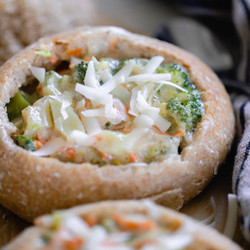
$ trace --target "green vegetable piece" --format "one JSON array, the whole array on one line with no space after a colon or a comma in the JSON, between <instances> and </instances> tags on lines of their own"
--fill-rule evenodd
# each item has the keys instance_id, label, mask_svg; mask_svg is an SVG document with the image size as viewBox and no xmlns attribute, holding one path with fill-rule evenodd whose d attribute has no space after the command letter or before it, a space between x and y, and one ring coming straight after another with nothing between
<instances>
[{"instance_id":1,"label":"green vegetable piece","mask_svg":"<svg viewBox=\"0 0 250 250\"><path fill-rule=\"evenodd\" d=\"M42 241L46 244L48 244L51 240L53 236L53 230L47 230L43 232L41 236Z\"/></svg>"},{"instance_id":2,"label":"green vegetable piece","mask_svg":"<svg viewBox=\"0 0 250 250\"><path fill-rule=\"evenodd\" d=\"M196 90L196 88L194 84L192 84L189 78L187 71L180 65L175 63L173 64L169 64L163 63L165 64L161 64L156 70L157 73L171 73L171 82L172 82L187 89L187 90L191 92L195 90Z\"/></svg>"},{"instance_id":3,"label":"green vegetable piece","mask_svg":"<svg viewBox=\"0 0 250 250\"><path fill-rule=\"evenodd\" d=\"M80 63L75 66L76 76L76 81L80 83L84 84L84 80L88 66L88 62L81 61L83 62Z\"/></svg>"},{"instance_id":4,"label":"green vegetable piece","mask_svg":"<svg viewBox=\"0 0 250 250\"><path fill-rule=\"evenodd\" d=\"M170 100L166 105L166 110L169 110L172 114L172 116L178 124L179 123L184 122L185 124L186 130L192 130L195 128L203 113L204 112L203 107L201 100L200 95L193 94L189 93L184 99L183 93L180 97L178 95Z\"/></svg>"},{"instance_id":5,"label":"green vegetable piece","mask_svg":"<svg viewBox=\"0 0 250 250\"><path fill-rule=\"evenodd\" d=\"M50 47L46 46L48 45L42 44L41 43L40 50L35 51L35 54L39 55L43 57L46 57L51 58L53 56L52 53L51 49L48 48Z\"/></svg>"},{"instance_id":6,"label":"green vegetable piece","mask_svg":"<svg viewBox=\"0 0 250 250\"><path fill-rule=\"evenodd\" d=\"M105 128L108 129L110 128L111 124L112 123L108 122L106 123L105 124Z\"/></svg>"},{"instance_id":7,"label":"green vegetable piece","mask_svg":"<svg viewBox=\"0 0 250 250\"><path fill-rule=\"evenodd\" d=\"M52 215L52 217L53 221L51 227L52 230L56 230L60 227L62 223L62 218L63 220L61 212L54 212Z\"/></svg>"},{"instance_id":8,"label":"green vegetable piece","mask_svg":"<svg viewBox=\"0 0 250 250\"><path fill-rule=\"evenodd\" d=\"M25 149L30 151L34 151L36 150L36 146L34 142L30 139L27 137L22 135L18 135L18 137L17 135L15 141L17 145Z\"/></svg>"},{"instance_id":9,"label":"green vegetable piece","mask_svg":"<svg viewBox=\"0 0 250 250\"><path fill-rule=\"evenodd\" d=\"M21 111L25 108L31 104L23 97L23 96L19 91L10 101L7 105L7 113L10 121L16 118L21 115Z\"/></svg>"},{"instance_id":10,"label":"green vegetable piece","mask_svg":"<svg viewBox=\"0 0 250 250\"><path fill-rule=\"evenodd\" d=\"M117 231L117 226L116 224L112 219L108 218L103 218L101 221L101 225L110 233Z\"/></svg>"}]
</instances>

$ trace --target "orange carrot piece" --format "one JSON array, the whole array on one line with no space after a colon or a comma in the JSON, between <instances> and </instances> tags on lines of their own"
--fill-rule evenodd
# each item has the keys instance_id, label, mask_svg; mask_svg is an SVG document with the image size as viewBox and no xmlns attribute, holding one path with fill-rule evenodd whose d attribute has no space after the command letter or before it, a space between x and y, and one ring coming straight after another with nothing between
<instances>
[{"instance_id":1,"label":"orange carrot piece","mask_svg":"<svg viewBox=\"0 0 250 250\"><path fill-rule=\"evenodd\" d=\"M120 225L123 230L150 230L156 227L155 223L153 221L149 220L141 221L142 222L135 221L131 221L127 220L120 215L118 214L113 214L113 220L119 225Z\"/></svg>"},{"instance_id":2,"label":"orange carrot piece","mask_svg":"<svg viewBox=\"0 0 250 250\"><path fill-rule=\"evenodd\" d=\"M167 135L171 136L180 137L185 135L185 131L181 131L181 130L175 133L176 134L171 134L167 132L165 132L165 133L160 130L159 129L159 128L154 125L153 126L154 128L158 134L163 135Z\"/></svg>"},{"instance_id":3,"label":"orange carrot piece","mask_svg":"<svg viewBox=\"0 0 250 250\"><path fill-rule=\"evenodd\" d=\"M83 59L83 61L88 62L90 61L90 58L86 57Z\"/></svg>"},{"instance_id":4,"label":"orange carrot piece","mask_svg":"<svg viewBox=\"0 0 250 250\"><path fill-rule=\"evenodd\" d=\"M117 37L115 38L111 41L110 46L115 49L117 48L118 38Z\"/></svg>"},{"instance_id":5,"label":"orange carrot piece","mask_svg":"<svg viewBox=\"0 0 250 250\"><path fill-rule=\"evenodd\" d=\"M67 155L71 160L75 159L76 155L76 151L75 148L71 147L67 147L65 150L65 151Z\"/></svg>"},{"instance_id":6,"label":"orange carrot piece","mask_svg":"<svg viewBox=\"0 0 250 250\"><path fill-rule=\"evenodd\" d=\"M122 131L124 134L129 133L132 129L132 125L130 124L126 124L124 128L123 127Z\"/></svg>"},{"instance_id":7,"label":"orange carrot piece","mask_svg":"<svg viewBox=\"0 0 250 250\"><path fill-rule=\"evenodd\" d=\"M34 140L34 142L36 146L36 148L37 150L43 147L43 144L38 140Z\"/></svg>"},{"instance_id":8,"label":"orange carrot piece","mask_svg":"<svg viewBox=\"0 0 250 250\"><path fill-rule=\"evenodd\" d=\"M38 94L42 94L42 87L41 86L37 86L37 90L36 88Z\"/></svg>"},{"instance_id":9,"label":"orange carrot piece","mask_svg":"<svg viewBox=\"0 0 250 250\"><path fill-rule=\"evenodd\" d=\"M166 133L162 132L159 128L154 125L153 124L153 128L156 130L157 134L164 135L166 135Z\"/></svg>"},{"instance_id":10,"label":"orange carrot piece","mask_svg":"<svg viewBox=\"0 0 250 250\"><path fill-rule=\"evenodd\" d=\"M94 138L97 142L99 142L103 140L103 135L95 135Z\"/></svg>"},{"instance_id":11,"label":"orange carrot piece","mask_svg":"<svg viewBox=\"0 0 250 250\"><path fill-rule=\"evenodd\" d=\"M92 215L88 215L88 217L86 219L87 224L91 227L93 227L96 223L97 225L97 221L98 221L96 216Z\"/></svg>"},{"instance_id":12,"label":"orange carrot piece","mask_svg":"<svg viewBox=\"0 0 250 250\"><path fill-rule=\"evenodd\" d=\"M173 134L168 133L166 132L167 135L171 136L180 137L185 135L185 131L178 131L177 133Z\"/></svg>"},{"instance_id":13,"label":"orange carrot piece","mask_svg":"<svg viewBox=\"0 0 250 250\"><path fill-rule=\"evenodd\" d=\"M131 163L136 162L138 162L140 157L138 153L136 152L132 152L130 153L129 154L129 160Z\"/></svg>"},{"instance_id":14,"label":"orange carrot piece","mask_svg":"<svg viewBox=\"0 0 250 250\"><path fill-rule=\"evenodd\" d=\"M113 157L111 156L110 155L105 153L101 151L99 151L100 158L101 157L104 159L108 161L109 160Z\"/></svg>"},{"instance_id":15,"label":"orange carrot piece","mask_svg":"<svg viewBox=\"0 0 250 250\"><path fill-rule=\"evenodd\" d=\"M38 132L36 135L36 139L42 143L43 144L44 144L49 140L42 138L42 135Z\"/></svg>"},{"instance_id":16,"label":"orange carrot piece","mask_svg":"<svg viewBox=\"0 0 250 250\"><path fill-rule=\"evenodd\" d=\"M71 49L66 51L66 54L69 56L76 56L76 57L80 55L82 52L82 48L74 48L76 49Z\"/></svg>"},{"instance_id":17,"label":"orange carrot piece","mask_svg":"<svg viewBox=\"0 0 250 250\"><path fill-rule=\"evenodd\" d=\"M60 59L55 55L57 54L52 53L52 57L48 58L51 63L54 64Z\"/></svg>"},{"instance_id":18,"label":"orange carrot piece","mask_svg":"<svg viewBox=\"0 0 250 250\"><path fill-rule=\"evenodd\" d=\"M92 105L91 101L89 99L85 98L85 108L87 109L91 109Z\"/></svg>"},{"instance_id":19,"label":"orange carrot piece","mask_svg":"<svg viewBox=\"0 0 250 250\"><path fill-rule=\"evenodd\" d=\"M81 238L77 237L71 240L66 241L64 244L64 248L68 250L76 250L80 249L80 247L84 244L84 240Z\"/></svg>"},{"instance_id":20,"label":"orange carrot piece","mask_svg":"<svg viewBox=\"0 0 250 250\"><path fill-rule=\"evenodd\" d=\"M122 87L128 90L129 92L130 90L130 89L126 84L122 84Z\"/></svg>"}]
</instances>

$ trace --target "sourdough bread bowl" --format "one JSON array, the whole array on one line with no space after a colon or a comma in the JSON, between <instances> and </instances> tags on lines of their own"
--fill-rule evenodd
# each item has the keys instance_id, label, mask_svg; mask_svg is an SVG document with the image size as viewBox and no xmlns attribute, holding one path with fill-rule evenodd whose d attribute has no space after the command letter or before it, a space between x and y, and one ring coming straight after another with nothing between
<instances>
[{"instance_id":1,"label":"sourdough bread bowl","mask_svg":"<svg viewBox=\"0 0 250 250\"><path fill-rule=\"evenodd\" d=\"M20 249L59 249L122 249L126 250L139 249L206 249L235 250L241 248L230 240L213 229L170 209L161 207L148 200L142 200L140 201L117 201L101 202L87 205L83 205L66 210L57 211L50 215L46 215L35 219L35 225L27 229L23 232L11 242L3 248L3 250Z\"/></svg>"},{"instance_id":2,"label":"sourdough bread bowl","mask_svg":"<svg viewBox=\"0 0 250 250\"><path fill-rule=\"evenodd\" d=\"M43 38L7 61L0 69L0 178L0 203L23 218L30 221L37 216L51 211L55 209L66 208L80 204L104 200L121 199L135 199L150 198L166 206L179 210L183 204L201 192L203 188L207 185L228 153L234 136L235 119L229 97L221 82L212 70L197 58L189 53L173 45L140 35L134 34L116 27L84 27L75 30ZM66 64L69 68L73 60L86 59L94 61L93 56L98 59L105 58L127 59L132 58L163 58L166 64L178 64L184 69L190 80L198 90L201 101L202 115L191 133L176 133L168 137L180 141L174 153L162 158L152 159L147 163L134 160L120 164L113 164L111 160L102 165L92 161L79 163L61 160L55 157L39 156L35 153L16 145L14 136L18 130L7 113L10 108L10 101L22 86L29 85L34 85L35 78L34 67L42 68L42 71L57 70ZM84 136L80 133L75 135L74 139L79 142ZM82 84L76 83L79 88L87 88ZM124 82L125 77L121 76L118 81ZM149 114L147 120L150 124L152 120ZM58 113L63 113L63 109L59 109ZM109 145L105 144L105 148L109 150ZM128 113L129 118L134 116ZM55 119L51 124L56 124ZM54 144L61 143L57 140ZM102 99L101 93L98 99ZM20 103L15 107L21 107ZM41 81L45 81L43 76ZM76 120L72 120L73 125ZM38 78L41 78L40 72ZM122 141L119 145L123 145Z\"/></svg>"}]
</instances>

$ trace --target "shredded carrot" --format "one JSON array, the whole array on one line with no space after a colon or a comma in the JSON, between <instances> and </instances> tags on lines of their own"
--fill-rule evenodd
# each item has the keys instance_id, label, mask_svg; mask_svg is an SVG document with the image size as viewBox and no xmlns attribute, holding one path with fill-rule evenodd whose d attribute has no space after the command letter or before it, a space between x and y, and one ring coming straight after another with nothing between
<instances>
[{"instance_id":1,"label":"shredded carrot","mask_svg":"<svg viewBox=\"0 0 250 250\"><path fill-rule=\"evenodd\" d=\"M185 135L185 131L179 131L174 134L171 134L167 132L162 132L159 128L154 125L153 126L154 128L158 134L163 135L167 135L171 136L180 137Z\"/></svg>"},{"instance_id":2,"label":"shredded carrot","mask_svg":"<svg viewBox=\"0 0 250 250\"><path fill-rule=\"evenodd\" d=\"M36 134L36 139L43 144L45 144L48 140L41 137L43 136L39 133Z\"/></svg>"},{"instance_id":3,"label":"shredded carrot","mask_svg":"<svg viewBox=\"0 0 250 250\"><path fill-rule=\"evenodd\" d=\"M111 45L111 47L116 49L117 48L118 38L117 37L113 39L110 45Z\"/></svg>"},{"instance_id":4,"label":"shredded carrot","mask_svg":"<svg viewBox=\"0 0 250 250\"><path fill-rule=\"evenodd\" d=\"M103 136L101 135L98 135L94 136L94 139L98 142L102 141L103 140Z\"/></svg>"},{"instance_id":5,"label":"shredded carrot","mask_svg":"<svg viewBox=\"0 0 250 250\"><path fill-rule=\"evenodd\" d=\"M113 219L117 224L121 226L122 230L150 230L156 227L155 223L154 222L150 220L140 221L141 222L135 221L130 221L125 219L125 218L118 214L113 214Z\"/></svg>"},{"instance_id":6,"label":"shredded carrot","mask_svg":"<svg viewBox=\"0 0 250 250\"><path fill-rule=\"evenodd\" d=\"M179 229L180 228L182 224L181 220L177 219L175 220L174 220L170 222L169 223L168 227L171 231L175 231Z\"/></svg>"},{"instance_id":7,"label":"shredded carrot","mask_svg":"<svg viewBox=\"0 0 250 250\"><path fill-rule=\"evenodd\" d=\"M43 145L40 141L36 140L34 140L34 142L36 146L36 148L37 150L43 147Z\"/></svg>"},{"instance_id":8,"label":"shredded carrot","mask_svg":"<svg viewBox=\"0 0 250 250\"><path fill-rule=\"evenodd\" d=\"M85 99L85 107L86 109L90 109L92 106L92 104L90 100L86 98Z\"/></svg>"},{"instance_id":9,"label":"shredded carrot","mask_svg":"<svg viewBox=\"0 0 250 250\"><path fill-rule=\"evenodd\" d=\"M64 248L68 250L76 250L80 249L80 247L84 244L84 240L82 239L83 238L77 237L71 240L66 241L64 244Z\"/></svg>"},{"instance_id":10,"label":"shredded carrot","mask_svg":"<svg viewBox=\"0 0 250 250\"><path fill-rule=\"evenodd\" d=\"M99 151L99 153L100 157L101 157L106 160L110 160L112 157L108 154L105 153L101 151Z\"/></svg>"},{"instance_id":11,"label":"shredded carrot","mask_svg":"<svg viewBox=\"0 0 250 250\"><path fill-rule=\"evenodd\" d=\"M130 91L130 89L126 84L122 84L122 88L123 87L129 91Z\"/></svg>"},{"instance_id":12,"label":"shredded carrot","mask_svg":"<svg viewBox=\"0 0 250 250\"><path fill-rule=\"evenodd\" d=\"M38 133L37 132L36 137L40 142L41 138L41 135L42 134Z\"/></svg>"},{"instance_id":13,"label":"shredded carrot","mask_svg":"<svg viewBox=\"0 0 250 250\"><path fill-rule=\"evenodd\" d=\"M185 131L178 131L177 133L173 134L168 133L166 132L167 135L171 136L180 137L185 135Z\"/></svg>"},{"instance_id":14,"label":"shredded carrot","mask_svg":"<svg viewBox=\"0 0 250 250\"><path fill-rule=\"evenodd\" d=\"M90 61L90 58L86 57L83 59L83 61L88 62Z\"/></svg>"},{"instance_id":15,"label":"shredded carrot","mask_svg":"<svg viewBox=\"0 0 250 250\"><path fill-rule=\"evenodd\" d=\"M93 227L96 223L97 225L97 217L93 215L88 215L88 217L86 219L87 224L91 227Z\"/></svg>"},{"instance_id":16,"label":"shredded carrot","mask_svg":"<svg viewBox=\"0 0 250 250\"><path fill-rule=\"evenodd\" d=\"M132 129L132 125L130 124L126 124L124 128L123 127L122 131L124 134L129 133Z\"/></svg>"},{"instance_id":17,"label":"shredded carrot","mask_svg":"<svg viewBox=\"0 0 250 250\"><path fill-rule=\"evenodd\" d=\"M73 160L73 158L74 160L76 156L76 152L75 148L71 147L67 147L65 150L65 152L66 152L68 157Z\"/></svg>"},{"instance_id":18,"label":"shredded carrot","mask_svg":"<svg viewBox=\"0 0 250 250\"><path fill-rule=\"evenodd\" d=\"M130 115L129 114L129 112L128 114L130 107L129 106L125 106L126 114Z\"/></svg>"},{"instance_id":19,"label":"shredded carrot","mask_svg":"<svg viewBox=\"0 0 250 250\"><path fill-rule=\"evenodd\" d=\"M140 157L138 153L136 152L133 152L129 153L129 161L132 162L138 162Z\"/></svg>"},{"instance_id":20,"label":"shredded carrot","mask_svg":"<svg viewBox=\"0 0 250 250\"><path fill-rule=\"evenodd\" d=\"M82 52L82 48L74 48L76 49L67 50L66 53L68 56L76 56L76 57L80 55Z\"/></svg>"},{"instance_id":21,"label":"shredded carrot","mask_svg":"<svg viewBox=\"0 0 250 250\"><path fill-rule=\"evenodd\" d=\"M60 59L55 55L57 54L53 53L52 52L52 57L48 58L51 63L54 64Z\"/></svg>"},{"instance_id":22,"label":"shredded carrot","mask_svg":"<svg viewBox=\"0 0 250 250\"><path fill-rule=\"evenodd\" d=\"M154 125L153 126L153 127L156 131L156 133L162 135L166 135L166 133L162 132L159 128Z\"/></svg>"},{"instance_id":23,"label":"shredded carrot","mask_svg":"<svg viewBox=\"0 0 250 250\"><path fill-rule=\"evenodd\" d=\"M42 87L41 86L37 86L37 90L36 88L38 94L41 94L42 92Z\"/></svg>"}]
</instances>

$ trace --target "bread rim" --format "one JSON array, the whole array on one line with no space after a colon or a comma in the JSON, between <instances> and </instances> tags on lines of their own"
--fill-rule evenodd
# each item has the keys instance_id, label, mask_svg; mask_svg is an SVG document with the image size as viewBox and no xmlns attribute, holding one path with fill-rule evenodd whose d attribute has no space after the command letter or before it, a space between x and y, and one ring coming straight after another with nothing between
<instances>
[{"instance_id":1,"label":"bread rim","mask_svg":"<svg viewBox=\"0 0 250 250\"><path fill-rule=\"evenodd\" d=\"M159 220L171 225L181 224L181 225L185 224L192 232L193 237L193 241L189 247L185 248L194 250L197 249L201 250L205 249L216 250L232 250L241 249L239 246L228 238L208 226L203 225L187 216L167 208L164 208L147 200L142 200L140 201L109 201L99 202L87 205L83 205L62 211L64 213L85 217L89 215L97 215L101 213L105 213L108 216L113 213L117 212L121 214L134 213L151 213L157 215L158 219ZM36 239L37 239L46 226L51 215L44 215L46 216L39 217L35 219L35 226L26 229L17 237L3 248L3 250L22 249L28 250L34 249Z\"/></svg>"},{"instance_id":2,"label":"bread rim","mask_svg":"<svg viewBox=\"0 0 250 250\"><path fill-rule=\"evenodd\" d=\"M211 69L193 55L173 45L155 39L132 33L117 27L83 27L70 31L43 38L19 53L4 64L0 70L0 185L0 203L21 217L29 221L39 215L47 213L55 209L67 208L76 205L104 200L133 199L151 198L161 204L179 210L183 204L201 192L217 171L218 166L223 162L230 148L234 135L235 120L229 96L221 82ZM37 66L53 69L53 65L47 58L36 55L34 51L40 49L41 44L50 44L53 48L53 53L61 60L70 60L65 51L80 47L84 53L101 57L109 56L118 58L163 56L167 62L176 62L182 64L186 69L198 88L203 92L202 97L205 108L205 112L193 136L193 141L189 141L178 159L172 158L160 163L154 161L144 168L135 164L117 166L107 165L100 167L87 163L82 164L64 163L56 159L31 156L29 152L16 145L10 137L13 127L8 120L5 106L21 86L31 78L30 66Z\"/></svg>"}]
</instances>

